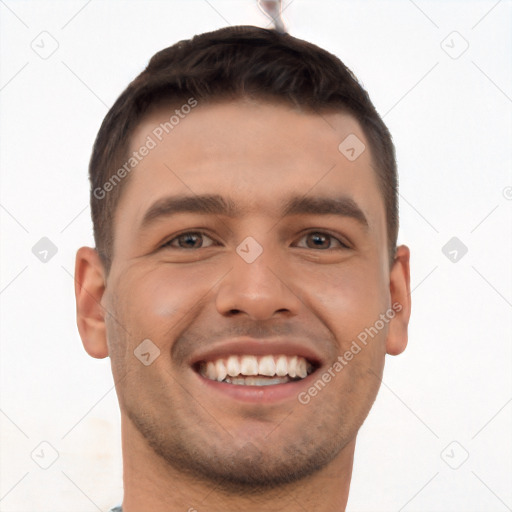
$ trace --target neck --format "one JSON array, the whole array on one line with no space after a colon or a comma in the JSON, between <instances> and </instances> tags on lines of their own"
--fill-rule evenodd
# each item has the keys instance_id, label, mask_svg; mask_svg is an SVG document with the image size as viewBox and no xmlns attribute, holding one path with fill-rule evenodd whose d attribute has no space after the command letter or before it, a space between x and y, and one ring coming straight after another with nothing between
<instances>
[{"instance_id":1,"label":"neck","mask_svg":"<svg viewBox=\"0 0 512 512\"><path fill-rule=\"evenodd\" d=\"M218 512L237 509L246 512L276 511L285 512L296 512L299 504L301 509L319 512L344 512L348 498L356 439L351 441L330 464L305 480L268 490L251 493L231 493L215 483L197 479L178 471L156 454L126 416L122 415L123 478L124 486L123 512L138 512L142 510L150 510L154 512Z\"/></svg>"}]
</instances>

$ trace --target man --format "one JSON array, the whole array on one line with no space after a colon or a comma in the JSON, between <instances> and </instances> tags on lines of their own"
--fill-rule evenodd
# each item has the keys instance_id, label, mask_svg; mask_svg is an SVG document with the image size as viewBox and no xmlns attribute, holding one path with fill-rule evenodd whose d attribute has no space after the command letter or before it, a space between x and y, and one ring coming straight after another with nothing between
<instances>
[{"instance_id":1,"label":"man","mask_svg":"<svg viewBox=\"0 0 512 512\"><path fill-rule=\"evenodd\" d=\"M123 512L226 511L344 511L347 503L357 433L377 396L386 354L396 355L405 350L410 309L409 249L396 244L398 227L396 166L392 139L363 88L337 58L314 45L274 31L251 27L231 27L193 37L157 53L111 108L100 129L90 162L91 204L96 248L80 247L76 260L76 289L78 328L86 351L95 358L110 357L121 411L124 478Z\"/></svg>"}]
</instances>

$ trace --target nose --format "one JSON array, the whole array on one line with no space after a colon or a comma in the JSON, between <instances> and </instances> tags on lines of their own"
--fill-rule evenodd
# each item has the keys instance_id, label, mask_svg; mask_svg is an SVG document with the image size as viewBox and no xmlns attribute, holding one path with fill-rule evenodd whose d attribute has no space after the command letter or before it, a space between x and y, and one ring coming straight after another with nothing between
<instances>
[{"instance_id":1,"label":"nose","mask_svg":"<svg viewBox=\"0 0 512 512\"><path fill-rule=\"evenodd\" d=\"M233 257L233 265L231 270L222 280L217 291L216 306L220 314L227 316L240 315L244 314L254 320L261 321L270 319L279 314L287 316L293 316L297 315L302 304L297 292L297 281L291 279L290 271L284 269L284 263L268 251L264 251L254 262L248 263L235 253Z\"/></svg>"}]
</instances>

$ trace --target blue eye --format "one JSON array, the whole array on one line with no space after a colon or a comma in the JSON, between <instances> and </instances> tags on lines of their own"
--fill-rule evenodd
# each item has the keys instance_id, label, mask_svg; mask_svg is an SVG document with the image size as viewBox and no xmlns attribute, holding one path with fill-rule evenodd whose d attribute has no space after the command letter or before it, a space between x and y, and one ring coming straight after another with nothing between
<instances>
[{"instance_id":1,"label":"blue eye","mask_svg":"<svg viewBox=\"0 0 512 512\"><path fill-rule=\"evenodd\" d=\"M162 247L164 248L169 247L181 249L196 249L200 248L205 247L201 241L201 237L204 237L213 240L202 232L187 232L181 234L173 239L165 243ZM172 243L178 241L179 246L177 247Z\"/></svg>"},{"instance_id":2,"label":"blue eye","mask_svg":"<svg viewBox=\"0 0 512 512\"><path fill-rule=\"evenodd\" d=\"M338 239L328 233L323 232L319 231L311 231L313 232L306 233L301 239L305 237L312 237L309 239L313 241L312 245L308 246L307 248L327 249L331 249L330 245L329 240L335 240L341 248L350 248ZM326 240L329 246L325 247Z\"/></svg>"},{"instance_id":3,"label":"blue eye","mask_svg":"<svg viewBox=\"0 0 512 512\"><path fill-rule=\"evenodd\" d=\"M162 248L185 249L197 249L210 247L216 244L211 238L201 231L191 231L180 234L162 245ZM347 249L350 247L331 234L321 231L311 231L301 236L300 240L310 236L311 244L307 243L306 247L302 246L302 248L319 249L324 250L336 248L331 246L331 242L333 241L338 244L338 248ZM212 243L206 246L203 241L205 239L210 240Z\"/></svg>"}]
</instances>

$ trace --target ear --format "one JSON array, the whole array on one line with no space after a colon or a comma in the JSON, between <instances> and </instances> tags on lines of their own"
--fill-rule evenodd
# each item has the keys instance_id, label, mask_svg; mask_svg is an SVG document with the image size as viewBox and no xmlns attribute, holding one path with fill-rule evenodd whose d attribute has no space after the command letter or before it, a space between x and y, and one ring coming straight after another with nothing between
<instances>
[{"instance_id":1,"label":"ear","mask_svg":"<svg viewBox=\"0 0 512 512\"><path fill-rule=\"evenodd\" d=\"M397 249L392 267L390 273L390 293L392 306L395 313L394 318L390 321L386 346L386 352L391 355L397 355L403 352L407 346L408 336L408 327L411 310L410 277L410 270L409 266L410 254L409 248L404 245L400 245Z\"/></svg>"},{"instance_id":2,"label":"ear","mask_svg":"<svg viewBox=\"0 0 512 512\"><path fill-rule=\"evenodd\" d=\"M77 252L75 266L75 292L77 312L77 325L83 345L88 354L96 358L104 358L108 356L108 350L105 321L105 310L101 304L102 297L105 291L105 282L104 269L97 251L89 247L82 247Z\"/></svg>"}]
</instances>

